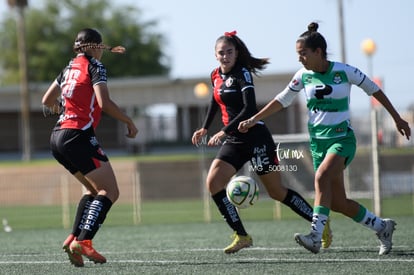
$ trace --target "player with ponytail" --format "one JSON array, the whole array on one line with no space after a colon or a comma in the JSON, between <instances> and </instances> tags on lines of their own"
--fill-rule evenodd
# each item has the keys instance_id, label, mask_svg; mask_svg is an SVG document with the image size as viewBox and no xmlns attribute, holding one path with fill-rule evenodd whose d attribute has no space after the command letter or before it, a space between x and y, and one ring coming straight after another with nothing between
<instances>
[{"instance_id":1,"label":"player with ponytail","mask_svg":"<svg viewBox=\"0 0 414 275\"><path fill-rule=\"evenodd\" d=\"M399 133L409 139L412 131L407 123L398 113L382 90L366 75L357 68L343 63L327 60L327 44L325 39L318 31L318 26L317 22L312 22L306 31L300 35L296 42L296 50L299 61L304 66L293 77L288 86L256 114L244 121L240 122L238 129L242 132L247 132L260 120L289 106L302 90L305 94L308 110L308 128L310 136L310 145L315 173L315 199L310 233L306 235L296 233L294 239L302 246L314 253L319 253L321 246L321 241L331 210L342 214L375 232L380 242L379 255L386 255L392 250L392 238L396 223L393 219L384 219L376 215L354 200L348 199L345 192L343 171L351 163L356 151L356 141L353 129L350 122L350 96L352 84L358 86L369 96L375 97L384 107L392 117Z\"/></svg>"},{"instance_id":2,"label":"player with ponytail","mask_svg":"<svg viewBox=\"0 0 414 275\"><path fill-rule=\"evenodd\" d=\"M243 167L245 163L250 162L255 172L265 187L270 197L281 202L289 207L300 216L310 222L312 218L312 208L304 198L295 191L284 186L281 181L281 176L277 167L279 163L276 155L276 147L271 134L263 121L258 121L249 133L243 133L237 130L239 122L248 118L257 112L255 93L252 75L264 69L269 62L268 58L256 58L252 56L245 44L234 32L227 32L216 40L215 47L215 55L220 67L214 69L211 74L211 80L213 92L205 120L201 128L195 131L192 137L192 143L199 146L207 132L217 112L221 109L223 128L218 132L212 135L207 142L207 146L221 146L211 165L207 176L206 185L219 211L230 228L234 231L232 243L224 249L224 253L234 253L253 244L252 237L248 234L234 205L230 203L226 195L225 187L232 177ZM330 245L332 238L328 224L326 228L326 248Z\"/></svg>"},{"instance_id":3,"label":"player with ponytail","mask_svg":"<svg viewBox=\"0 0 414 275\"><path fill-rule=\"evenodd\" d=\"M51 84L42 99L46 116L56 113L60 115L51 135L50 142L52 153L56 160L68 170L84 187L85 192L79 202L71 233L63 243L63 249L68 254L70 262L77 267L84 267L83 256L96 263L106 263L106 258L97 252L92 245L92 240L104 221L111 207L119 197L118 185L112 168L108 158L102 149L95 135L95 128L99 125L102 111L125 124L128 138L135 138L138 131L131 118L126 115L110 98L107 83L106 67L100 61L104 50L109 50L116 53L122 53L126 50L121 45L113 48L102 43L102 38L99 32L93 29L87 28L82 30L77 34L73 48L76 55Z\"/></svg>"}]
</instances>

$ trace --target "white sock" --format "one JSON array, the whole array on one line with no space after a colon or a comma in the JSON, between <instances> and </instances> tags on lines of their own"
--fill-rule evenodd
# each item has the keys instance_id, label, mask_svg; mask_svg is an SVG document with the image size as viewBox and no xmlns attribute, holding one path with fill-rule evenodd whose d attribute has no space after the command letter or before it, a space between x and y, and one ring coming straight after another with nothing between
<instances>
[{"instance_id":1,"label":"white sock","mask_svg":"<svg viewBox=\"0 0 414 275\"><path fill-rule=\"evenodd\" d=\"M327 215L323 214L318 214L314 213L312 219L311 228L311 232L317 239L321 240L325 225L327 221L328 217Z\"/></svg>"},{"instance_id":2,"label":"white sock","mask_svg":"<svg viewBox=\"0 0 414 275\"><path fill-rule=\"evenodd\" d=\"M384 228L385 224L383 220L382 219L371 212L367 210L364 217L359 223L367 227L376 232L378 232L382 230Z\"/></svg>"}]
</instances>

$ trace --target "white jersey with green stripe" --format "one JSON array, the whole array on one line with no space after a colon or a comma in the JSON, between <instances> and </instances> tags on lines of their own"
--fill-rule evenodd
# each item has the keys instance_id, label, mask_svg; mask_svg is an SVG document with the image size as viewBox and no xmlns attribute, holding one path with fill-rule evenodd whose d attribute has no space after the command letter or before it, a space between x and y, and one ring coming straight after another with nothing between
<instances>
[{"instance_id":1,"label":"white jersey with green stripe","mask_svg":"<svg viewBox=\"0 0 414 275\"><path fill-rule=\"evenodd\" d=\"M309 116L308 125L309 132L311 137L321 139L327 139L345 136L348 128L351 128L350 121L350 113L349 109L351 86L356 85L362 89L369 97L380 89L374 82L358 69L349 65L338 62L331 62L328 71L324 73L319 73L303 68L296 73L286 88L274 98L285 107L291 104L302 89L305 94Z\"/></svg>"}]
</instances>

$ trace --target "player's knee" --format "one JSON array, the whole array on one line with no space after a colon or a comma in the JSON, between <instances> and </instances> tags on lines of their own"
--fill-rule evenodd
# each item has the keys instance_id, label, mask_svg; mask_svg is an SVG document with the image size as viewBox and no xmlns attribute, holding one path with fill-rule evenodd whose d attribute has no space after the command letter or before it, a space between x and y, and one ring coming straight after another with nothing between
<instances>
[{"instance_id":1,"label":"player's knee","mask_svg":"<svg viewBox=\"0 0 414 275\"><path fill-rule=\"evenodd\" d=\"M120 194L119 193L119 189L117 188L113 188L109 189L105 189L99 190L98 195L102 195L107 197L107 198L111 200L112 203L116 203L114 202L118 200Z\"/></svg>"},{"instance_id":2,"label":"player's knee","mask_svg":"<svg viewBox=\"0 0 414 275\"><path fill-rule=\"evenodd\" d=\"M324 172L318 171L317 171L315 175L315 186L317 186L321 189L324 189L325 186L329 184L332 179L331 179L329 174Z\"/></svg>"},{"instance_id":3,"label":"player's knee","mask_svg":"<svg viewBox=\"0 0 414 275\"><path fill-rule=\"evenodd\" d=\"M116 189L111 191L111 199L112 203L113 203L118 200L120 193L119 194L119 190L117 187Z\"/></svg>"}]
</instances>

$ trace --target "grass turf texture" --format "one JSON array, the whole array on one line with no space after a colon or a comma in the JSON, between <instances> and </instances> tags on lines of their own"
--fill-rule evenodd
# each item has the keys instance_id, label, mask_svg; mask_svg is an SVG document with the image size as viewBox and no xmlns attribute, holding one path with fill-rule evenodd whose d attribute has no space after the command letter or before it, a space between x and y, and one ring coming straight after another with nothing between
<instances>
[{"instance_id":1,"label":"grass turf texture","mask_svg":"<svg viewBox=\"0 0 414 275\"><path fill-rule=\"evenodd\" d=\"M396 220L398 224L394 236L394 249L388 256L378 256L378 243L374 233L346 218L336 218L332 220L332 228L334 232L334 241L331 248L315 255L298 246L293 239L294 232L308 232L309 224L303 220L298 219L277 221L246 221L245 224L254 239L254 246L233 255L225 255L221 249L230 243L229 230L223 222L203 223L150 224L135 226L104 226L95 239L95 248L107 257L108 262L100 266L87 261L84 268L76 268L70 265L65 254L61 249L61 243L67 235L67 230L59 229L34 229L16 230L10 233L1 233L0 260L0 274L7 274L379 274L410 274L414 265L414 241L411 237L414 224L412 217L398 217Z\"/></svg>"},{"instance_id":2,"label":"grass turf texture","mask_svg":"<svg viewBox=\"0 0 414 275\"><path fill-rule=\"evenodd\" d=\"M143 201L141 208L141 220L140 224L150 224L165 223L169 224L182 223L204 222L203 203L200 199L196 200L153 201ZM6 218L13 229L38 229L63 228L62 215L62 207L58 205L56 206L4 206L0 207L0 218ZM403 195L382 199L382 216L386 217L407 216L414 215L414 197L411 195ZM260 221L272 220L275 216L275 202L269 199L259 198L255 205L240 212L243 220ZM134 210L132 205L120 204L116 203L111 209L105 222L105 226L115 226L134 225ZM280 213L281 219L298 219L298 216L290 209L282 204L280 204ZM210 206L211 218L213 222L222 220L213 202L210 200ZM367 199L356 200L361 203L369 209L372 209L372 201ZM71 224L76 208L74 204L70 208L69 218ZM331 217L342 217L342 215L332 212ZM309 203L313 203L311 199Z\"/></svg>"},{"instance_id":3,"label":"grass turf texture","mask_svg":"<svg viewBox=\"0 0 414 275\"><path fill-rule=\"evenodd\" d=\"M142 206L142 224L133 226L132 205L114 205L104 225L95 238L94 247L108 258L108 264L96 265L86 261L85 267L80 269L70 265L66 255L60 248L70 229L62 229L60 207L12 207L0 209L1 218L7 216L10 224L14 230L10 233L0 232L0 274L72 274L81 272L85 274L375 274L380 272L391 274L410 274L414 265L414 240L411 235L414 222L412 215L412 197L406 196L384 200L384 217L393 217L398 224L394 236L394 248L390 255L378 257L378 242L374 233L349 219L337 214L333 214L331 224L334 235L334 240L331 248L315 255L298 246L292 238L295 232L305 233L309 232L309 223L299 218L290 210L281 206L282 220L273 220L273 212L274 202L262 199L253 207L241 210L241 215L248 231L253 237L255 245L234 255L225 255L222 250L231 242L231 232L218 214L216 209L212 206L212 223L203 223L202 202L198 201L145 202ZM371 205L369 201L362 201L367 206Z\"/></svg>"}]
</instances>

